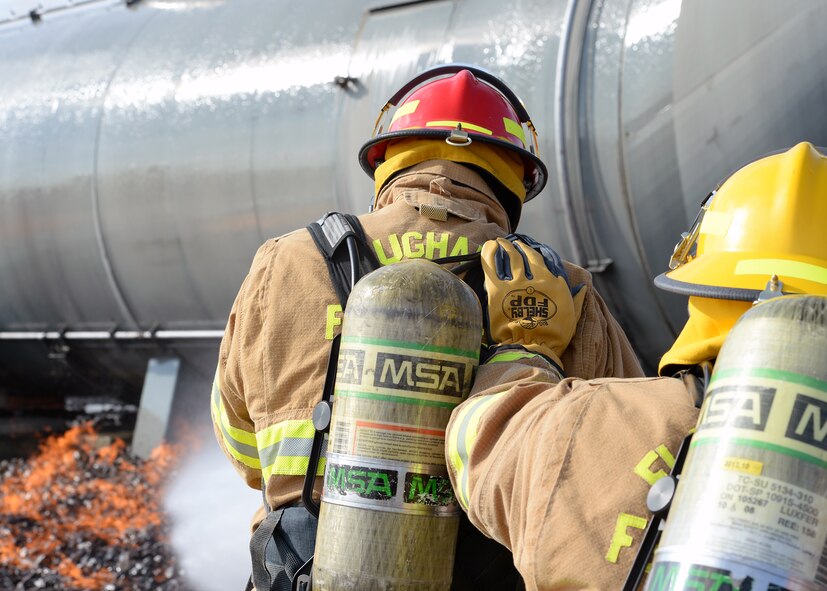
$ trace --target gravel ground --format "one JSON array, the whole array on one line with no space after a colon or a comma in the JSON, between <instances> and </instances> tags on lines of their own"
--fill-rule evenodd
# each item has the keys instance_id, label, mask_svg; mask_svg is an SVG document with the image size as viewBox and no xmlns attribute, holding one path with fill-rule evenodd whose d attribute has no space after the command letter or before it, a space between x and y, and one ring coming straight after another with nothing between
<instances>
[{"instance_id":1,"label":"gravel ground","mask_svg":"<svg viewBox=\"0 0 827 591\"><path fill-rule=\"evenodd\" d=\"M147 461L130 455L123 441L99 438L89 423L70 428L65 434L46 438L37 454L27 460L0 460L0 591L50 589L72 591L100 590L109 591L191 591L184 582L184 574L169 542L169 526L161 505L164 488L176 465L176 447L160 446Z\"/></svg>"}]
</instances>

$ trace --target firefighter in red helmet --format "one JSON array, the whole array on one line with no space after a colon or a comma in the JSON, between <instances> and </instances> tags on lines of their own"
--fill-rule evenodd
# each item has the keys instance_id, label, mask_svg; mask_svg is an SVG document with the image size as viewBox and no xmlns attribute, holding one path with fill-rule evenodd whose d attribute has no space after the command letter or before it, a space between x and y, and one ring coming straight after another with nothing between
<instances>
[{"instance_id":1,"label":"firefighter in red helmet","mask_svg":"<svg viewBox=\"0 0 827 591\"><path fill-rule=\"evenodd\" d=\"M322 393L331 340L338 332L348 291L338 278L337 250L326 248L325 236L337 235L334 227L346 226L356 245L352 268L362 271L404 259L461 257L478 253L486 241L504 237L516 229L523 204L541 192L548 174L537 154L536 133L524 106L509 88L495 76L478 68L452 64L429 69L406 84L382 109L372 137L359 152L359 163L376 180L372 213L333 222L329 214L318 225L269 240L259 249L233 306L221 346L212 400L212 413L216 436L227 457L251 487L262 489L268 516L257 524L252 543L254 580L257 590L289 588L299 566L313 554L317 519L298 504L314 436L311 414ZM630 345L594 288L586 271L561 260L549 248L511 236L519 244L533 243L547 262L556 297L569 302L571 333L559 336L561 360L568 374L581 377L643 375ZM481 534L466 521L461 525L452 589L514 589L520 584L509 551ZM302 302L301 314L288 303L299 296ZM322 470L317 472L316 491L320 490ZM586 355L567 354L566 350L590 352ZM387 131L382 123L390 116Z\"/></svg>"},{"instance_id":2,"label":"firefighter in red helmet","mask_svg":"<svg viewBox=\"0 0 827 591\"><path fill-rule=\"evenodd\" d=\"M507 86L486 72L478 71L476 76L466 68L450 77L431 81L408 94L411 89L431 75L427 72L411 81L392 97L381 111L374 130L374 137L360 149L359 160L364 170L375 179L377 196L387 181L399 171L426 160L441 159L461 163L477 171L492 188L508 215L511 230L516 229L523 203L535 197L547 183L547 169L538 156L536 131L522 103ZM386 133L381 126L388 109L404 96L394 114ZM527 147L526 127L530 133L531 147ZM421 142L421 140L445 139L444 143L436 141Z\"/></svg>"}]
</instances>

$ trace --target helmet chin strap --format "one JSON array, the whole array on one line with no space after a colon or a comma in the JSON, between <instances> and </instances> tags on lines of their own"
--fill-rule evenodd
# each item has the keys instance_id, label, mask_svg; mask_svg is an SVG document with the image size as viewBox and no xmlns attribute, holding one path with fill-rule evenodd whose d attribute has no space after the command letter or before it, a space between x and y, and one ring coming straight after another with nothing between
<instances>
[{"instance_id":1,"label":"helmet chin strap","mask_svg":"<svg viewBox=\"0 0 827 591\"><path fill-rule=\"evenodd\" d=\"M368 210L369 213L375 211L378 203L379 194L381 191L374 191L374 194L372 195ZM378 159L376 164L377 168L383 162Z\"/></svg>"}]
</instances>

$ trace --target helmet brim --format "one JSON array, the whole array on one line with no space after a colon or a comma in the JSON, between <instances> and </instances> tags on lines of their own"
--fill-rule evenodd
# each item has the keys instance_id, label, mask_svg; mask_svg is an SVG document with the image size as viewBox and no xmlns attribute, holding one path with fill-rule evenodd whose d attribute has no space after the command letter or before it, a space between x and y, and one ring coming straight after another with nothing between
<instances>
[{"instance_id":1,"label":"helmet brim","mask_svg":"<svg viewBox=\"0 0 827 591\"><path fill-rule=\"evenodd\" d=\"M703 254L671 271L659 275L654 281L657 288L684 295L744 301L755 301L775 273L783 284L783 292L827 295L827 285L817 276L805 274L808 269L827 274L820 260L807 257L792 259L767 258L766 253L751 253L722 251Z\"/></svg>"}]
</instances>

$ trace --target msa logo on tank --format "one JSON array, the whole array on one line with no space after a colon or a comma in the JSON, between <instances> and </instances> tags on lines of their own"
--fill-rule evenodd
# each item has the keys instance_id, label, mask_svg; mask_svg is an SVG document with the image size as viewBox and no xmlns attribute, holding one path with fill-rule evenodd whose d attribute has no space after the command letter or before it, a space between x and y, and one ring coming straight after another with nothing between
<instances>
[{"instance_id":1,"label":"msa logo on tank","mask_svg":"<svg viewBox=\"0 0 827 591\"><path fill-rule=\"evenodd\" d=\"M786 434L786 437L814 446L827 452L827 402L802 394L798 394L794 403Z\"/></svg>"},{"instance_id":2,"label":"msa logo on tank","mask_svg":"<svg viewBox=\"0 0 827 591\"><path fill-rule=\"evenodd\" d=\"M352 384L356 385L361 384L364 369L365 351L357 349L347 348L342 348L339 353L336 379L336 383Z\"/></svg>"},{"instance_id":3,"label":"msa logo on tank","mask_svg":"<svg viewBox=\"0 0 827 591\"><path fill-rule=\"evenodd\" d=\"M706 404L702 410L702 417L699 423L698 430L720 427L727 425L738 428L764 431L773 401L776 389L767 387L757 386L722 386L711 391Z\"/></svg>"},{"instance_id":4,"label":"msa logo on tank","mask_svg":"<svg viewBox=\"0 0 827 591\"><path fill-rule=\"evenodd\" d=\"M421 473L408 472L405 477L404 500L405 504L413 504L433 506L449 506L455 503L454 492L448 477Z\"/></svg>"},{"instance_id":5,"label":"msa logo on tank","mask_svg":"<svg viewBox=\"0 0 827 591\"><path fill-rule=\"evenodd\" d=\"M512 291L503 303L503 312L506 317L519 323L524 328L530 329L549 324L548 321L557 313L557 307L553 300L541 292L537 291L532 287L524 289Z\"/></svg>"},{"instance_id":6,"label":"msa logo on tank","mask_svg":"<svg viewBox=\"0 0 827 591\"><path fill-rule=\"evenodd\" d=\"M342 496L354 495L366 499L382 501L391 499L396 495L398 479L398 472L394 470L374 467L369 467L331 463L327 469L325 487L331 492L335 492Z\"/></svg>"},{"instance_id":7,"label":"msa logo on tank","mask_svg":"<svg viewBox=\"0 0 827 591\"><path fill-rule=\"evenodd\" d=\"M466 365L451 361L397 353L378 352L376 360L376 369L374 375L374 386L378 387L430 394L459 397L463 397L466 374Z\"/></svg>"},{"instance_id":8,"label":"msa logo on tank","mask_svg":"<svg viewBox=\"0 0 827 591\"><path fill-rule=\"evenodd\" d=\"M827 400L795 391L794 386L783 385L779 388L767 386L745 384L720 386L715 388L708 394L698 426L698 435L703 436L708 432L727 427L765 433L769 436L784 438L827 451Z\"/></svg>"},{"instance_id":9,"label":"msa logo on tank","mask_svg":"<svg viewBox=\"0 0 827 591\"><path fill-rule=\"evenodd\" d=\"M784 587L771 583L759 587L751 576L746 576L743 580L737 581L732 579L731 571L702 565L688 565L676 562L661 562L655 564L649 576L647 591L682 591L686 590L699 591L790 591ZM682 570L689 572L684 576Z\"/></svg>"}]
</instances>

